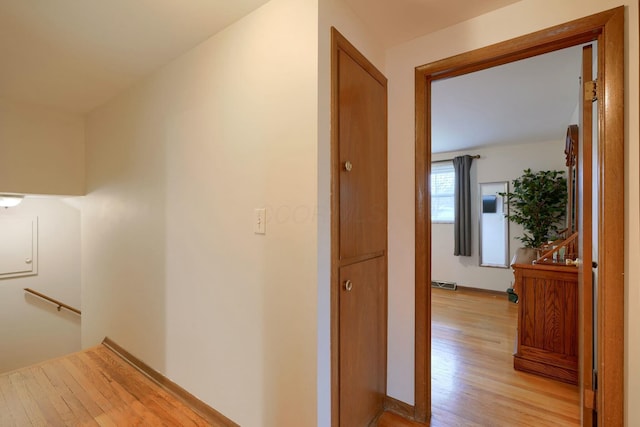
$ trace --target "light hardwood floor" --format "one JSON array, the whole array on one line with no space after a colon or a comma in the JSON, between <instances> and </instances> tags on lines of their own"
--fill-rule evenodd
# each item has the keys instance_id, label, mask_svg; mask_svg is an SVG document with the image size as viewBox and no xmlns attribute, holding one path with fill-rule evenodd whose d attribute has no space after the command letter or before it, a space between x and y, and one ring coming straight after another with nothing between
<instances>
[{"instance_id":1,"label":"light hardwood floor","mask_svg":"<svg viewBox=\"0 0 640 427\"><path fill-rule=\"evenodd\" d=\"M517 318L517 306L507 301L506 295L496 294L466 289L454 291L433 289L432 296L432 410L431 427L462 426L520 427L529 426L541 427L580 426L578 387L514 370L512 357L515 345Z\"/></svg>"},{"instance_id":2,"label":"light hardwood floor","mask_svg":"<svg viewBox=\"0 0 640 427\"><path fill-rule=\"evenodd\" d=\"M0 375L0 426L119 426L214 426L218 425L206 419L142 374L106 347L101 345L82 352L51 360L29 367Z\"/></svg>"},{"instance_id":3,"label":"light hardwood floor","mask_svg":"<svg viewBox=\"0 0 640 427\"><path fill-rule=\"evenodd\" d=\"M463 289L456 291L433 289L432 308L432 427L471 426L510 427L579 426L579 395L577 387L513 370L512 356L515 342L517 306L507 301L505 296ZM0 375L0 426L26 426L39 425L56 426L95 425L118 426L141 425L197 426L214 425L136 370L106 347L101 345L85 351ZM405 421L391 414L384 414L379 421L378 427L410 427L418 424Z\"/></svg>"},{"instance_id":4,"label":"light hardwood floor","mask_svg":"<svg viewBox=\"0 0 640 427\"><path fill-rule=\"evenodd\" d=\"M470 289L460 288L456 291L432 289L432 410L431 427L473 426L492 427L548 427L579 426L579 394L578 387L513 370L513 354L515 346L518 306L507 301L506 295L477 291ZM386 412L378 421L378 427L417 427L421 425Z\"/></svg>"}]
</instances>

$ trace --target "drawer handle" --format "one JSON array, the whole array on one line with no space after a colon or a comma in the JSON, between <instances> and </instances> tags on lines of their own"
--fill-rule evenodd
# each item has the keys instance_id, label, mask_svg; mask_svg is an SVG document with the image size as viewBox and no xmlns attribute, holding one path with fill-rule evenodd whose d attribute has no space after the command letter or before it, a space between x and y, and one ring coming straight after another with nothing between
<instances>
[{"instance_id":1,"label":"drawer handle","mask_svg":"<svg viewBox=\"0 0 640 427\"><path fill-rule=\"evenodd\" d=\"M352 290L353 286L351 280L346 280L346 282L344 284L344 289L349 292L350 291Z\"/></svg>"},{"instance_id":2,"label":"drawer handle","mask_svg":"<svg viewBox=\"0 0 640 427\"><path fill-rule=\"evenodd\" d=\"M348 172L350 172L352 170L353 166L353 164L349 161L347 160L344 164L344 169Z\"/></svg>"}]
</instances>

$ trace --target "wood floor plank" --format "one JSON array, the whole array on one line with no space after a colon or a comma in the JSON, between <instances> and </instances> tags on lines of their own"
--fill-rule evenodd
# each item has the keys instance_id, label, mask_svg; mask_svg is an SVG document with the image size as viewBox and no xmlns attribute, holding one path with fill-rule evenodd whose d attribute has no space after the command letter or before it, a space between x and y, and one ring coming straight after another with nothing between
<instances>
[{"instance_id":1,"label":"wood floor plank","mask_svg":"<svg viewBox=\"0 0 640 427\"><path fill-rule=\"evenodd\" d=\"M59 359L41 365L43 371L56 393L62 400L69 409L76 422L89 426L96 426L98 425L90 414L80 400L68 386L61 377L57 363Z\"/></svg>"},{"instance_id":2,"label":"wood floor plank","mask_svg":"<svg viewBox=\"0 0 640 427\"><path fill-rule=\"evenodd\" d=\"M55 408L62 422L62 425L71 425L75 419L75 417L71 409L67 403L57 391L44 371L43 366L37 365L30 370L30 371L38 383L43 392L51 402Z\"/></svg>"},{"instance_id":3,"label":"wood floor plank","mask_svg":"<svg viewBox=\"0 0 640 427\"><path fill-rule=\"evenodd\" d=\"M3 385L3 381L7 380L0 376L0 425L4 426L8 426L12 424L12 418L10 413L9 400L9 396L5 394Z\"/></svg>"},{"instance_id":4,"label":"wood floor plank","mask_svg":"<svg viewBox=\"0 0 640 427\"><path fill-rule=\"evenodd\" d=\"M54 366L57 368L58 374L58 378L77 399L77 401L85 411L89 414L91 418L94 418L103 412L96 402L92 400L90 395L88 395L84 387L76 381L67 369L65 363L65 359L61 359L54 362Z\"/></svg>"},{"instance_id":5,"label":"wood floor plank","mask_svg":"<svg viewBox=\"0 0 640 427\"><path fill-rule=\"evenodd\" d=\"M157 413L164 414L163 419L175 425L209 425L203 422L202 418L189 409L181 402L172 397L169 393L161 389L157 389L157 385L152 381L146 377L142 376L127 363L106 348L98 348L90 353L97 365L107 370L113 381L126 386L127 392L146 407L152 407ZM174 418L177 416L183 416L182 421Z\"/></svg>"},{"instance_id":6,"label":"wood floor plank","mask_svg":"<svg viewBox=\"0 0 640 427\"><path fill-rule=\"evenodd\" d=\"M30 425L27 415L20 400L17 389L12 385L10 376L6 374L0 381L0 389L2 390L2 394L6 403L7 412L9 421L7 425L13 426L24 425Z\"/></svg>"},{"instance_id":7,"label":"wood floor plank","mask_svg":"<svg viewBox=\"0 0 640 427\"><path fill-rule=\"evenodd\" d=\"M32 401L38 408L44 420L46 420L46 425L54 427L65 425L56 407L49 397L44 391L38 382L36 377L34 374L33 369L28 369L20 373L22 382L24 383Z\"/></svg>"},{"instance_id":8,"label":"wood floor plank","mask_svg":"<svg viewBox=\"0 0 640 427\"><path fill-rule=\"evenodd\" d=\"M46 417L41 412L38 404L28 391L24 379L25 379L21 372L14 372L9 375L11 386L16 391L16 395L20 402L25 418L19 422L26 423L23 425L42 426L46 426ZM20 414L20 411L16 411L17 414Z\"/></svg>"},{"instance_id":9,"label":"wood floor plank","mask_svg":"<svg viewBox=\"0 0 640 427\"><path fill-rule=\"evenodd\" d=\"M121 359L113 354L109 350L97 347L88 353L98 368L108 376L114 385L114 390L127 404L127 406L144 425L157 425L161 423L168 425L180 425L173 416L168 415L167 411L159 410L159 406L152 401L150 397L158 394L163 396L165 392L147 378L142 375Z\"/></svg>"},{"instance_id":10,"label":"wood floor plank","mask_svg":"<svg viewBox=\"0 0 640 427\"><path fill-rule=\"evenodd\" d=\"M79 361L77 355L71 355L60 362L66 371L68 376L74 380L74 384L87 395L87 400L92 402L96 408L93 412L94 419L102 426L117 426L119 421L124 421L118 417L118 412L114 404L115 402L109 399L103 395L103 388L98 386L102 384L95 382L95 378L80 371L76 365Z\"/></svg>"},{"instance_id":11,"label":"wood floor plank","mask_svg":"<svg viewBox=\"0 0 640 427\"><path fill-rule=\"evenodd\" d=\"M95 389L94 393L98 402L102 402L99 406L105 410L105 415L99 422L106 422L106 419L110 420L117 425L121 425L127 421L127 416L125 411L126 403L114 392L109 380L103 372L93 366L91 359L88 358L86 353L82 352L75 355L69 358L69 362L73 364L74 368L74 375L77 377L84 377L89 384Z\"/></svg>"}]
</instances>

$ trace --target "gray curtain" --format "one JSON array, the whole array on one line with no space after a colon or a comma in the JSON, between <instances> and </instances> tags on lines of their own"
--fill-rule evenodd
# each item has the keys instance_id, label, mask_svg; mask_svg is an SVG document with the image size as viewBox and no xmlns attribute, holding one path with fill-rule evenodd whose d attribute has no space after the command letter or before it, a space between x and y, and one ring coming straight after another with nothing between
<instances>
[{"instance_id":1,"label":"gray curtain","mask_svg":"<svg viewBox=\"0 0 640 427\"><path fill-rule=\"evenodd\" d=\"M471 165L473 160L472 156L466 155L453 158L453 162L455 173L454 212L454 236L455 240L454 245L454 256L471 256L471 204L470 171Z\"/></svg>"}]
</instances>

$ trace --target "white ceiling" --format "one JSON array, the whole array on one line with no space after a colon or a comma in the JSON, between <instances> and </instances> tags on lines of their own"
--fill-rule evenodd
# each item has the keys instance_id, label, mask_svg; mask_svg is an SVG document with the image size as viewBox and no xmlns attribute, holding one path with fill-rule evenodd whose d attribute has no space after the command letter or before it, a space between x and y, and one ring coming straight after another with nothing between
<instances>
[{"instance_id":1,"label":"white ceiling","mask_svg":"<svg viewBox=\"0 0 640 427\"><path fill-rule=\"evenodd\" d=\"M573 47L447 80L435 81L432 85L432 152L458 151L480 146L563 140L579 101L579 80L581 65L581 47Z\"/></svg>"},{"instance_id":2,"label":"white ceiling","mask_svg":"<svg viewBox=\"0 0 640 427\"><path fill-rule=\"evenodd\" d=\"M92 110L145 76L268 1L261 0L0 0L0 97L11 101L45 106L80 113ZM506 75L494 75L494 70L434 84L434 95L442 94L442 101L435 100L434 149L442 151L457 150L490 142L497 143L535 137L544 139L563 134L572 111L563 94L571 87L567 59L556 61L562 70L545 65L533 66ZM386 46L400 43L515 2L511 0L345 0ZM516 79L507 89L506 82L512 77ZM519 111L523 115L516 120L512 114ZM553 76L555 83L546 81L546 76ZM524 72L534 74L526 78ZM485 79L474 83L475 78Z\"/></svg>"},{"instance_id":3,"label":"white ceiling","mask_svg":"<svg viewBox=\"0 0 640 427\"><path fill-rule=\"evenodd\" d=\"M261 0L0 0L0 97L12 101L46 106L79 113L90 111L153 71L268 1ZM464 20L515 1L515 0L346 0L387 46Z\"/></svg>"},{"instance_id":4,"label":"white ceiling","mask_svg":"<svg viewBox=\"0 0 640 427\"><path fill-rule=\"evenodd\" d=\"M75 112L86 112L101 104L139 79L188 50L269 0L0 0L0 97L14 101L42 105Z\"/></svg>"}]
</instances>

